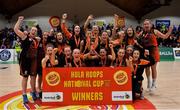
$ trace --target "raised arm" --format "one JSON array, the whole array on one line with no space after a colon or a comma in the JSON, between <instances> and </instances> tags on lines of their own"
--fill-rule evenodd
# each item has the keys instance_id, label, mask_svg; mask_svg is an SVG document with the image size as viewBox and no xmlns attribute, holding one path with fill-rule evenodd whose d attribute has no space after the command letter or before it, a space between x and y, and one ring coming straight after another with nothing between
<instances>
[{"instance_id":1,"label":"raised arm","mask_svg":"<svg viewBox=\"0 0 180 110\"><path fill-rule=\"evenodd\" d=\"M41 62L42 66L42 68L45 68L46 66L46 64L49 59L49 55L46 55L42 60Z\"/></svg>"},{"instance_id":2,"label":"raised arm","mask_svg":"<svg viewBox=\"0 0 180 110\"><path fill-rule=\"evenodd\" d=\"M89 52L86 54L85 53L83 59L98 59L100 56L95 50L94 48L91 48ZM93 54L93 55L92 56L92 54Z\"/></svg>"},{"instance_id":3,"label":"raised arm","mask_svg":"<svg viewBox=\"0 0 180 110\"><path fill-rule=\"evenodd\" d=\"M134 40L135 44L142 49L143 49L143 46L139 44L137 40Z\"/></svg>"},{"instance_id":4,"label":"raised arm","mask_svg":"<svg viewBox=\"0 0 180 110\"><path fill-rule=\"evenodd\" d=\"M166 34L164 34L159 31L155 29L154 31L155 35L158 35L156 36L164 39L167 39L170 35L173 29L171 26Z\"/></svg>"},{"instance_id":5,"label":"raised arm","mask_svg":"<svg viewBox=\"0 0 180 110\"><path fill-rule=\"evenodd\" d=\"M80 52L83 53L84 42L85 41L81 40L80 45Z\"/></svg>"},{"instance_id":6,"label":"raised arm","mask_svg":"<svg viewBox=\"0 0 180 110\"><path fill-rule=\"evenodd\" d=\"M116 56L114 51L113 44L109 44L109 46L111 50L111 55L107 55L109 56L107 57L113 61L115 60Z\"/></svg>"},{"instance_id":7,"label":"raised arm","mask_svg":"<svg viewBox=\"0 0 180 110\"><path fill-rule=\"evenodd\" d=\"M67 38L69 39L73 36L72 35L68 30L66 26L67 13L66 15L66 13L62 15L61 28Z\"/></svg>"},{"instance_id":8,"label":"raised arm","mask_svg":"<svg viewBox=\"0 0 180 110\"><path fill-rule=\"evenodd\" d=\"M130 59L126 59L127 68L128 67L130 67L132 72L134 72L133 62L132 64L133 58L131 57L128 58Z\"/></svg>"},{"instance_id":9,"label":"raised arm","mask_svg":"<svg viewBox=\"0 0 180 110\"><path fill-rule=\"evenodd\" d=\"M58 64L58 60L55 59L56 54L58 50L58 48L54 48L52 52L52 55L50 61L53 66L57 65Z\"/></svg>"},{"instance_id":10,"label":"raised arm","mask_svg":"<svg viewBox=\"0 0 180 110\"><path fill-rule=\"evenodd\" d=\"M27 36L28 35L23 34L25 33L20 30L20 25L22 22L24 18L23 16L19 16L18 20L15 25L14 28L14 32L22 39L20 40L25 40Z\"/></svg>"},{"instance_id":11,"label":"raised arm","mask_svg":"<svg viewBox=\"0 0 180 110\"><path fill-rule=\"evenodd\" d=\"M94 15L89 15L84 25L84 27L85 33L88 29L87 28L90 22L90 21L94 19L93 16Z\"/></svg>"},{"instance_id":12,"label":"raised arm","mask_svg":"<svg viewBox=\"0 0 180 110\"><path fill-rule=\"evenodd\" d=\"M114 14L114 26L112 32L111 38L115 37L117 28L118 21L118 17L120 17L116 14Z\"/></svg>"}]
</instances>

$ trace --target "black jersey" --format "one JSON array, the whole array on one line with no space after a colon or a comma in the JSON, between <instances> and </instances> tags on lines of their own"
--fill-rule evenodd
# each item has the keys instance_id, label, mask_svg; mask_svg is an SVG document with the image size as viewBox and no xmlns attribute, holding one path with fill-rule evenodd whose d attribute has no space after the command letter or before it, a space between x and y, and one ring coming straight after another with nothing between
<instances>
[{"instance_id":1,"label":"black jersey","mask_svg":"<svg viewBox=\"0 0 180 110\"><path fill-rule=\"evenodd\" d=\"M138 80L138 81L142 81L144 79L143 76L142 77L145 68L150 66L154 64L155 62L154 58L150 56L145 59L140 59L140 60L138 64L134 64L133 67L134 65L134 70L133 74L134 78ZM150 62L147 62L148 61Z\"/></svg>"},{"instance_id":2,"label":"black jersey","mask_svg":"<svg viewBox=\"0 0 180 110\"><path fill-rule=\"evenodd\" d=\"M72 65L72 67L82 67L81 61L79 61L75 63L73 59L71 63Z\"/></svg>"},{"instance_id":3,"label":"black jersey","mask_svg":"<svg viewBox=\"0 0 180 110\"><path fill-rule=\"evenodd\" d=\"M32 38L31 39L28 35L27 38L24 40L23 40L21 44L22 44L21 47L22 47L22 51L20 55L20 62L19 60L20 66L20 74L25 77L26 77L30 75L36 75L37 65L37 53L38 41L36 39Z\"/></svg>"},{"instance_id":4,"label":"black jersey","mask_svg":"<svg viewBox=\"0 0 180 110\"><path fill-rule=\"evenodd\" d=\"M88 67L99 67L99 59L90 59L88 58L84 60L85 66Z\"/></svg>"},{"instance_id":5,"label":"black jersey","mask_svg":"<svg viewBox=\"0 0 180 110\"><path fill-rule=\"evenodd\" d=\"M21 54L23 55L20 55L24 57L22 58L31 58L32 59L37 58L37 49L39 44L37 40L34 38L30 38L28 35L26 39L22 41L21 46L22 50Z\"/></svg>"},{"instance_id":6,"label":"black jersey","mask_svg":"<svg viewBox=\"0 0 180 110\"><path fill-rule=\"evenodd\" d=\"M75 35L73 36L69 39L68 43L71 46L71 50L74 50L76 48L80 49L80 43L81 43L81 41L84 39L83 36L78 36L77 38ZM76 37L76 38L75 37Z\"/></svg>"},{"instance_id":7,"label":"black jersey","mask_svg":"<svg viewBox=\"0 0 180 110\"><path fill-rule=\"evenodd\" d=\"M113 63L111 59L107 58L109 57L107 55L106 59L102 60L101 58L97 59L99 60L99 67L107 67L112 66Z\"/></svg>"},{"instance_id":8,"label":"black jersey","mask_svg":"<svg viewBox=\"0 0 180 110\"><path fill-rule=\"evenodd\" d=\"M46 68L48 68L53 67L53 66L50 61L49 58L46 63Z\"/></svg>"},{"instance_id":9,"label":"black jersey","mask_svg":"<svg viewBox=\"0 0 180 110\"><path fill-rule=\"evenodd\" d=\"M127 66L125 58L123 58L120 62L117 57L116 60L114 62L114 66L117 67L126 67Z\"/></svg>"},{"instance_id":10,"label":"black jersey","mask_svg":"<svg viewBox=\"0 0 180 110\"><path fill-rule=\"evenodd\" d=\"M65 58L65 54L61 52L60 54L58 53L56 54L58 62L58 66L57 64L56 67L64 67L66 64Z\"/></svg>"}]
</instances>

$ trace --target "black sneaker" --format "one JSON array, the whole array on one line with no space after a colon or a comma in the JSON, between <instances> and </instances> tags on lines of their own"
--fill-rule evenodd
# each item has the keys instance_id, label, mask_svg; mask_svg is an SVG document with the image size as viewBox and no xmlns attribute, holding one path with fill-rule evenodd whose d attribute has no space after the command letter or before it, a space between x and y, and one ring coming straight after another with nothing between
<instances>
[{"instance_id":1,"label":"black sneaker","mask_svg":"<svg viewBox=\"0 0 180 110\"><path fill-rule=\"evenodd\" d=\"M37 100L36 92L31 92L32 99L35 101L36 100Z\"/></svg>"},{"instance_id":2,"label":"black sneaker","mask_svg":"<svg viewBox=\"0 0 180 110\"><path fill-rule=\"evenodd\" d=\"M28 103L28 99L26 94L24 94L23 97L23 102L24 104Z\"/></svg>"},{"instance_id":3,"label":"black sneaker","mask_svg":"<svg viewBox=\"0 0 180 110\"><path fill-rule=\"evenodd\" d=\"M39 98L42 99L42 91L37 94L39 94Z\"/></svg>"},{"instance_id":4,"label":"black sneaker","mask_svg":"<svg viewBox=\"0 0 180 110\"><path fill-rule=\"evenodd\" d=\"M38 99L42 99L42 90L41 92L37 92L36 95Z\"/></svg>"}]
</instances>

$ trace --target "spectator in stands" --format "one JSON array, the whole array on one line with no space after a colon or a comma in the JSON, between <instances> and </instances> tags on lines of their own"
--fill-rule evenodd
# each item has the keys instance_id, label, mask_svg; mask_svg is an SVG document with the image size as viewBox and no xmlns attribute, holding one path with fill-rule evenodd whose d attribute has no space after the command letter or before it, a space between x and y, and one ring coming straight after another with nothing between
<instances>
[{"instance_id":1,"label":"spectator in stands","mask_svg":"<svg viewBox=\"0 0 180 110\"><path fill-rule=\"evenodd\" d=\"M180 36L178 36L177 42L177 46L175 47L180 48Z\"/></svg>"},{"instance_id":2,"label":"spectator in stands","mask_svg":"<svg viewBox=\"0 0 180 110\"><path fill-rule=\"evenodd\" d=\"M21 43L19 38L17 38L17 40L15 42L15 48L17 55L18 63L20 59L20 54L22 49L21 48Z\"/></svg>"},{"instance_id":3,"label":"spectator in stands","mask_svg":"<svg viewBox=\"0 0 180 110\"><path fill-rule=\"evenodd\" d=\"M41 39L42 37L42 31L39 25L36 25L37 31L37 37L38 35Z\"/></svg>"}]
</instances>

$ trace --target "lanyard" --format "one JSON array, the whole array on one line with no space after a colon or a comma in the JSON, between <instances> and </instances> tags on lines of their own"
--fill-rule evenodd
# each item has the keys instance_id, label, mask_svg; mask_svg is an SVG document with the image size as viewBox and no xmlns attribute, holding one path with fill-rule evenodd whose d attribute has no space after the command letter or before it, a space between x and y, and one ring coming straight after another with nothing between
<instances>
[{"instance_id":1,"label":"lanyard","mask_svg":"<svg viewBox=\"0 0 180 110\"><path fill-rule=\"evenodd\" d=\"M37 49L39 45L39 42L33 39L32 39L34 46L35 49Z\"/></svg>"},{"instance_id":2,"label":"lanyard","mask_svg":"<svg viewBox=\"0 0 180 110\"><path fill-rule=\"evenodd\" d=\"M65 57L66 66L69 67L71 67L71 62L68 62L67 57ZM70 57L70 59L71 59L71 58Z\"/></svg>"},{"instance_id":3,"label":"lanyard","mask_svg":"<svg viewBox=\"0 0 180 110\"><path fill-rule=\"evenodd\" d=\"M105 58L104 62L101 58L102 67L105 67L107 62L107 58Z\"/></svg>"},{"instance_id":4,"label":"lanyard","mask_svg":"<svg viewBox=\"0 0 180 110\"><path fill-rule=\"evenodd\" d=\"M58 51L59 55L62 53L64 46L58 45Z\"/></svg>"},{"instance_id":5,"label":"lanyard","mask_svg":"<svg viewBox=\"0 0 180 110\"><path fill-rule=\"evenodd\" d=\"M77 49L80 43L80 36L77 41L77 39L75 35L74 36L75 41Z\"/></svg>"},{"instance_id":6,"label":"lanyard","mask_svg":"<svg viewBox=\"0 0 180 110\"><path fill-rule=\"evenodd\" d=\"M90 51L90 37L87 37L86 41L86 45L84 50L83 53L84 54L88 48Z\"/></svg>"},{"instance_id":7,"label":"lanyard","mask_svg":"<svg viewBox=\"0 0 180 110\"><path fill-rule=\"evenodd\" d=\"M116 63L118 67L121 67L122 65L123 59L122 59L119 61L119 59L117 59ZM119 66L118 64L118 60L119 62Z\"/></svg>"},{"instance_id":8,"label":"lanyard","mask_svg":"<svg viewBox=\"0 0 180 110\"><path fill-rule=\"evenodd\" d=\"M94 46L95 48L93 49L96 49L98 45L98 40L99 40L97 35L95 39Z\"/></svg>"}]
</instances>

